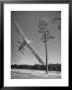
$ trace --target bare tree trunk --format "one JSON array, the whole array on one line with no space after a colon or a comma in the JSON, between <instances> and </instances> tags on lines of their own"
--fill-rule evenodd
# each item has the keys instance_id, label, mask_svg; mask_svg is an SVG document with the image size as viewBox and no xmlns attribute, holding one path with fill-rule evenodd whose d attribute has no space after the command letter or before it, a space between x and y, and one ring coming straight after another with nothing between
<instances>
[{"instance_id":1,"label":"bare tree trunk","mask_svg":"<svg viewBox=\"0 0 72 90\"><path fill-rule=\"evenodd\" d=\"M48 62L47 51L47 45L46 34L45 37L45 45L46 57L46 75L48 72Z\"/></svg>"}]
</instances>

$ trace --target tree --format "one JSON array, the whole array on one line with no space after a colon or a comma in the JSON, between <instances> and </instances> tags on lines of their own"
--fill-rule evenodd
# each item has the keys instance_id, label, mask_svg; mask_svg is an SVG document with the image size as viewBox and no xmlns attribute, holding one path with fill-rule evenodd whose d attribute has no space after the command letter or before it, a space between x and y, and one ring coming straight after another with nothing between
<instances>
[{"instance_id":1,"label":"tree","mask_svg":"<svg viewBox=\"0 0 72 90\"><path fill-rule=\"evenodd\" d=\"M39 21L39 25L38 26L40 30L38 31L41 35L42 34L41 40L43 40L41 41L45 43L45 47L46 57L46 75L48 72L48 59L47 54L48 56L47 47L47 42L50 38L53 39L54 37L49 34L49 32L48 27L49 23L46 17L44 18L43 18Z\"/></svg>"},{"instance_id":2,"label":"tree","mask_svg":"<svg viewBox=\"0 0 72 90\"><path fill-rule=\"evenodd\" d=\"M52 23L57 23L58 24L57 27L58 25L58 30L61 30L61 11L57 11L57 15L54 17L53 18Z\"/></svg>"}]
</instances>

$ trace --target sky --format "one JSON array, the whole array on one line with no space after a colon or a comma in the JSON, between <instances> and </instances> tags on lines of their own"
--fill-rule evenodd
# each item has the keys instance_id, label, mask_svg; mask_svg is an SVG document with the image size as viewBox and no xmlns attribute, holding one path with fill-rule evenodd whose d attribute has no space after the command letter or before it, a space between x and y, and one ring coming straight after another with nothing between
<instances>
[{"instance_id":1,"label":"sky","mask_svg":"<svg viewBox=\"0 0 72 90\"><path fill-rule=\"evenodd\" d=\"M20 41L21 40L16 31L17 30L17 26L15 25L14 21L18 21L17 22L25 35L27 39L31 40L32 41L31 44L35 50L44 62L46 62L45 51L45 45L41 40L42 35L38 33L39 28L38 26L39 22L41 19L46 17L47 18L49 23L48 28L51 36L52 34L55 38L54 39L50 39L47 43L48 59L48 63L61 63L61 30L58 30L58 27L57 27L59 23L59 22L53 24L52 21L54 17L59 16L57 11L11 11L11 64L31 64L29 65L39 64L38 60L36 59L29 49L25 47L24 56L22 53L18 52L18 46L17 41Z\"/></svg>"}]
</instances>

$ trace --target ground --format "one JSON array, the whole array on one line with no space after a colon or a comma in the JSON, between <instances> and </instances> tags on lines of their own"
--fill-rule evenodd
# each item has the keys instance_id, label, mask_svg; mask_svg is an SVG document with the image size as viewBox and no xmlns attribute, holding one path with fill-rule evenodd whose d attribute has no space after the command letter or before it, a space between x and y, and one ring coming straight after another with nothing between
<instances>
[{"instance_id":1,"label":"ground","mask_svg":"<svg viewBox=\"0 0 72 90\"><path fill-rule=\"evenodd\" d=\"M11 69L11 79L61 79L61 72L55 71L49 71L47 75L45 71L36 70L32 70L20 69Z\"/></svg>"}]
</instances>

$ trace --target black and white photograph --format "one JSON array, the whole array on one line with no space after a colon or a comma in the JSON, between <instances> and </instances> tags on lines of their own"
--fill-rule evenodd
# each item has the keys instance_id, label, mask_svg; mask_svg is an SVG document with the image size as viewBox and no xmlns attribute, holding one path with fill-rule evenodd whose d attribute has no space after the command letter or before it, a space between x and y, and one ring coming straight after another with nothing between
<instances>
[{"instance_id":1,"label":"black and white photograph","mask_svg":"<svg viewBox=\"0 0 72 90\"><path fill-rule=\"evenodd\" d=\"M11 11L11 79L61 79L61 11Z\"/></svg>"},{"instance_id":2,"label":"black and white photograph","mask_svg":"<svg viewBox=\"0 0 72 90\"><path fill-rule=\"evenodd\" d=\"M23 89L35 89L37 86L37 89L41 87L66 87L70 85L71 85L70 72L70 64L69 66L70 60L71 34L71 30L72 24L71 26L72 16L71 10L72 8L72 4L71 0L5 0L1 0L0 3L0 88L8 89L12 89L12 88L16 90Z\"/></svg>"},{"instance_id":3,"label":"black and white photograph","mask_svg":"<svg viewBox=\"0 0 72 90\"><path fill-rule=\"evenodd\" d=\"M68 22L68 11L69 7L68 4L5 4L4 7L4 85L7 86L59 86L68 85L68 27L69 20Z\"/></svg>"}]
</instances>

